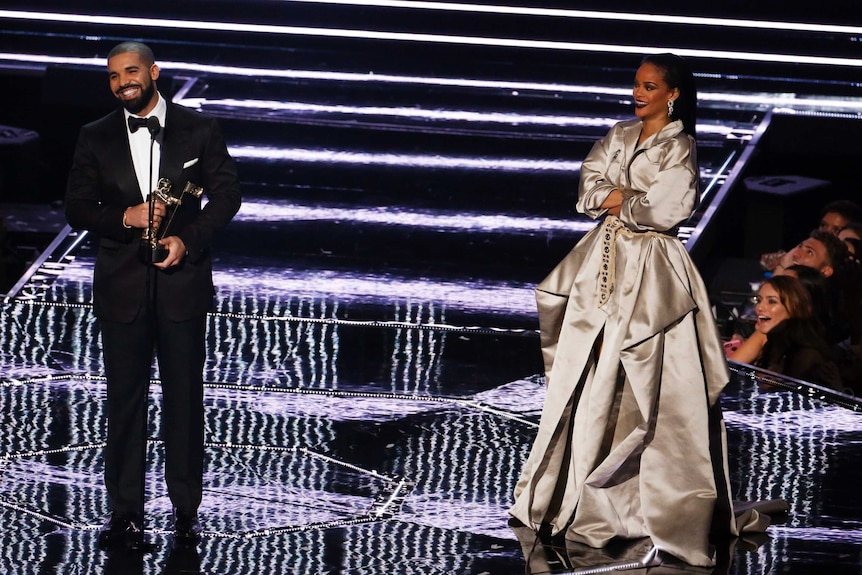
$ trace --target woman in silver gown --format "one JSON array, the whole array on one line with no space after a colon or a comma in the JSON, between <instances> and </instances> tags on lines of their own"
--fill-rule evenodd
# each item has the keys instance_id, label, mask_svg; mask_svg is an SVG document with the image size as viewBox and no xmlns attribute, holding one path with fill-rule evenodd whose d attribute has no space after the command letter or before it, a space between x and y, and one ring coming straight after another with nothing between
<instances>
[{"instance_id":1,"label":"woman in silver gown","mask_svg":"<svg viewBox=\"0 0 862 575\"><path fill-rule=\"evenodd\" d=\"M636 74L633 91L636 119L618 123L592 149L582 165L577 210L603 222L587 234L536 289L547 392L537 436L516 488L512 517L537 531L544 527L573 541L601 548L613 538L650 537L656 547L694 565L712 565L709 533L738 534L730 499L723 425L717 399L729 378L725 356L702 279L681 242L676 237L676 227L690 216L697 202L699 177L694 136L696 97L693 75L680 57L666 54L645 57Z\"/></svg>"}]
</instances>

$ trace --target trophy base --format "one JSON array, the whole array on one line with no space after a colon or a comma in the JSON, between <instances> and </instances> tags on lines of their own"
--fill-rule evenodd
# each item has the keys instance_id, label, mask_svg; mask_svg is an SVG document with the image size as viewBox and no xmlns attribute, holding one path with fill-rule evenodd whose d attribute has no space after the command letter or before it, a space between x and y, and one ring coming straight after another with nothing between
<instances>
[{"instance_id":1,"label":"trophy base","mask_svg":"<svg viewBox=\"0 0 862 575\"><path fill-rule=\"evenodd\" d=\"M155 263L159 263L163 261L167 258L169 252L167 248L157 244L154 246L147 243L141 243L139 247L139 255L143 262L148 264Z\"/></svg>"}]
</instances>

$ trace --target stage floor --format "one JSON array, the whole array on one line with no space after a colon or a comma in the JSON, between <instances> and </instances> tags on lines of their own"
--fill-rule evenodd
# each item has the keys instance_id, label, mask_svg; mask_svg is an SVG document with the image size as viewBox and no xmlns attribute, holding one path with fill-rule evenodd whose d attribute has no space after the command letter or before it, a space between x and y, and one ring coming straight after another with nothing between
<instances>
[{"instance_id":1,"label":"stage floor","mask_svg":"<svg viewBox=\"0 0 862 575\"><path fill-rule=\"evenodd\" d=\"M785 499L791 508L760 537L718 543L716 569L693 569L670 560L644 566L650 542L633 540L599 550L545 540L507 522L512 491L536 432L544 391L533 288L595 222L574 213L581 159L614 122L632 117L631 77L649 43L670 41L695 64L701 105L697 129L702 203L679 237L695 242L757 138L771 114L858 119L857 29L740 25L741 20L677 20L649 15L600 13L427 2L207 2L205 23L198 2L159 1L113 9L98 1L77 1L73 15L65 2L26 0L1 10L5 99L0 99L3 123L31 124L57 153L41 172L52 196L61 196L78 128L113 108L101 58L131 30L156 49L162 94L218 118L239 168L244 207L214 245L217 294L208 324L205 402L207 466L201 516L205 531L198 547L173 549L168 535L170 506L164 487L160 381L155 365L151 391L146 531L151 553L107 553L96 550L97 531L110 512L102 483L105 385L99 334L92 310L93 237L51 227L53 241L0 305L0 564L7 575L303 574L491 575L602 572L627 567L640 574L862 574L862 465L862 402L735 365L723 399L733 494L738 501ZM25 229L48 212L7 205L6 222ZM810 55L769 55L778 46L804 46Z\"/></svg>"},{"instance_id":2,"label":"stage floor","mask_svg":"<svg viewBox=\"0 0 862 575\"><path fill-rule=\"evenodd\" d=\"M456 278L423 278L425 290L404 289L403 279L341 273L328 282L312 271L297 269L271 277L264 267L246 270L226 259L219 262L217 305L209 320L206 401L207 466L202 517L206 534L197 548L172 550L168 531L170 507L161 477L163 454L160 438L172 431L159 426L160 394L157 368L151 390L151 440L148 464L147 538L157 547L150 553L108 554L96 550L97 529L109 512L101 480L104 394L99 338L89 302L93 250L88 237L72 237L74 256L44 267L2 310L3 345L0 414L5 432L0 440L0 511L5 573L113 574L144 573L435 573L482 574L595 572L602 565L622 565L645 556L649 542L636 541L599 551L535 538L530 531L509 526L506 512L514 485L533 438L544 395L530 285L501 282L470 283ZM862 413L850 406L804 393L734 365L732 381L722 401L728 428L732 486L737 500L786 498L792 510L763 536L719 545L719 565L714 571L686 568L669 560L649 573L859 573L862 510L855 490L861 480Z\"/></svg>"}]
</instances>

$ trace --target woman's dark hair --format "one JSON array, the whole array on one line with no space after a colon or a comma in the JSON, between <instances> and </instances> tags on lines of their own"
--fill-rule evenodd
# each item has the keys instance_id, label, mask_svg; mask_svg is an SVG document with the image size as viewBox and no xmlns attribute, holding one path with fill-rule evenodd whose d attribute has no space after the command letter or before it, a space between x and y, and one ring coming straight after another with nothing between
<instances>
[{"instance_id":1,"label":"woman's dark hair","mask_svg":"<svg viewBox=\"0 0 862 575\"><path fill-rule=\"evenodd\" d=\"M832 348L823 338L810 318L792 317L781 322L770 331L759 358L755 361L755 365L792 377L826 386L841 391L845 391L839 370L834 361Z\"/></svg>"},{"instance_id":2,"label":"woman's dark hair","mask_svg":"<svg viewBox=\"0 0 862 575\"><path fill-rule=\"evenodd\" d=\"M828 278L824 277L819 271L809 266L794 264L787 267L786 271L795 273L796 277L805 288L811 298L813 317L822 329L824 338L832 344L833 337L837 337L838 330L836 326L836 303Z\"/></svg>"},{"instance_id":3,"label":"woman's dark hair","mask_svg":"<svg viewBox=\"0 0 862 575\"><path fill-rule=\"evenodd\" d=\"M791 271L795 273L797 278L807 290L812 301L814 315L820 317L824 313L829 313L827 304L828 300L828 294L827 279L817 270L809 266L798 264L794 264L787 267L785 271Z\"/></svg>"},{"instance_id":4,"label":"woman's dark hair","mask_svg":"<svg viewBox=\"0 0 862 575\"><path fill-rule=\"evenodd\" d=\"M852 343L857 344L862 340L862 263L857 259L848 256L842 264L834 268L834 274L829 278L829 282L832 287L830 296L834 302L836 325L846 328L840 332L845 337L849 336ZM857 251L856 257L860 256Z\"/></svg>"},{"instance_id":5,"label":"woman's dark hair","mask_svg":"<svg viewBox=\"0 0 862 575\"><path fill-rule=\"evenodd\" d=\"M774 276L765 280L762 285L771 285L776 291L782 304L787 310L789 317L794 318L813 318L813 309L812 298L805 286L800 279L790 276Z\"/></svg>"},{"instance_id":6,"label":"woman's dark hair","mask_svg":"<svg viewBox=\"0 0 862 575\"><path fill-rule=\"evenodd\" d=\"M671 89L679 88L679 96L674 103L674 109L671 120L682 120L684 131L696 139L697 92L694 77L687 63L679 56L669 53L647 55L640 64L648 63L652 64L662 72L665 81Z\"/></svg>"}]
</instances>

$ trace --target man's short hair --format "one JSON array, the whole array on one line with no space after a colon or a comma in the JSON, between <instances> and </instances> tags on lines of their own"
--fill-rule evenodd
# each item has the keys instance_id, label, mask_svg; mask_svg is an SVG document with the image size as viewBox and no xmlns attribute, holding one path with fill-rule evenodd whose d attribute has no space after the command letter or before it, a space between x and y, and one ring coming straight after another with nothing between
<instances>
[{"instance_id":1,"label":"man's short hair","mask_svg":"<svg viewBox=\"0 0 862 575\"><path fill-rule=\"evenodd\" d=\"M848 250L846 244L835 235L829 232L820 229L810 232L810 238L820 241L825 246L827 260L826 264L834 268L839 266L844 263L848 256Z\"/></svg>"},{"instance_id":2,"label":"man's short hair","mask_svg":"<svg viewBox=\"0 0 862 575\"><path fill-rule=\"evenodd\" d=\"M108 54L107 59L110 59L116 55L128 53L134 53L138 55L143 63L145 63L148 67L153 65L155 62L154 52L145 44L141 42L131 41L126 41L115 46Z\"/></svg>"}]
</instances>

